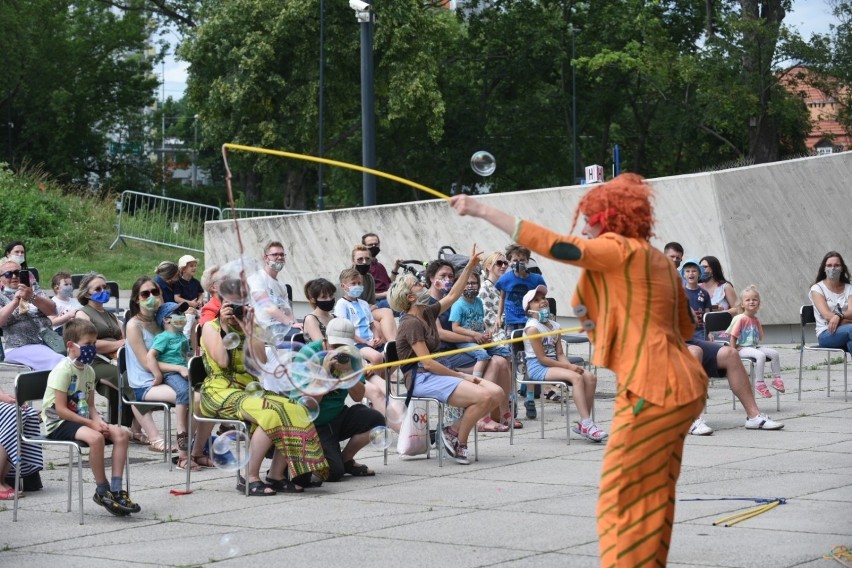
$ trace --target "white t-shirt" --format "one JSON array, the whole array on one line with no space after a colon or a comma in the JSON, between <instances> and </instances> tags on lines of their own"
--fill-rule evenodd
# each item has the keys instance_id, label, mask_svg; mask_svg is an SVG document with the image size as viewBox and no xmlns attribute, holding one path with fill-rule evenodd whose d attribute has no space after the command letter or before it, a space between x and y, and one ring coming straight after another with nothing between
<instances>
[{"instance_id":1,"label":"white t-shirt","mask_svg":"<svg viewBox=\"0 0 852 568\"><path fill-rule=\"evenodd\" d=\"M839 306L841 310L845 312L849 304L849 299L852 294L852 284L845 284L842 292L838 293L833 292L821 282L815 284L810 288L809 297L812 303L814 303L813 299L815 294L822 296L826 300L829 310L834 311L836 306ZM828 323L822 316L819 311L815 307L814 312L816 323L815 330L817 338L827 329Z\"/></svg>"},{"instance_id":2,"label":"white t-shirt","mask_svg":"<svg viewBox=\"0 0 852 568\"><path fill-rule=\"evenodd\" d=\"M536 328L536 333L544 333L561 329L561 326L555 320L549 320L544 325L537 318L528 318L525 327L525 335L530 335L526 333L526 329L532 327ZM557 355L557 343L561 338L561 334L555 334L541 338L545 354L548 358L556 360ZM524 340L524 344L525 354L528 359L537 359L536 355L529 340Z\"/></svg>"},{"instance_id":3,"label":"white t-shirt","mask_svg":"<svg viewBox=\"0 0 852 568\"><path fill-rule=\"evenodd\" d=\"M285 284L270 276L265 270L262 269L248 277L247 281L251 296L252 302L258 322L262 325L267 325L281 320L273 315L277 311L282 312L295 322L289 302Z\"/></svg>"},{"instance_id":4,"label":"white t-shirt","mask_svg":"<svg viewBox=\"0 0 852 568\"><path fill-rule=\"evenodd\" d=\"M63 315L68 312L82 309L82 306L75 297L65 300L61 299L58 295L52 297L52 299L57 308L57 315ZM62 328L62 325L54 327L54 329Z\"/></svg>"}]
</instances>

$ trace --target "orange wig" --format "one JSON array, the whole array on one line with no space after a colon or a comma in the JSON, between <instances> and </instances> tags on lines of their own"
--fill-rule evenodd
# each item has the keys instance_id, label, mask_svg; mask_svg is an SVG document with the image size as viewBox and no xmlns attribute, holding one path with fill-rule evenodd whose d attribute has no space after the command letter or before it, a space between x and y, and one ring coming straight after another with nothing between
<instances>
[{"instance_id":1,"label":"orange wig","mask_svg":"<svg viewBox=\"0 0 852 568\"><path fill-rule=\"evenodd\" d=\"M654 220L651 188L640 175L632 173L623 173L605 184L596 185L583 196L574 214L572 233L576 226L578 217L581 213L589 219L590 224L601 224L602 232L612 232L630 238L649 240L653 235Z\"/></svg>"}]
</instances>

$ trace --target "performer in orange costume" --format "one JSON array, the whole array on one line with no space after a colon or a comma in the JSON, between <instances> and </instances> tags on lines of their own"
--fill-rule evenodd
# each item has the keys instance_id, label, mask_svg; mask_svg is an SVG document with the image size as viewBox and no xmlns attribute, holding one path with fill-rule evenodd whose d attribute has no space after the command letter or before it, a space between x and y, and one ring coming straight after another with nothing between
<instances>
[{"instance_id":1,"label":"performer in orange costume","mask_svg":"<svg viewBox=\"0 0 852 568\"><path fill-rule=\"evenodd\" d=\"M699 363L689 354L684 340L692 335L695 326L679 276L670 260L647 242L652 235L653 215L650 186L637 174L622 174L606 184L596 185L582 198L574 215L573 231L580 213L585 216L584 238L560 235L529 221L521 220L466 195L454 196L450 202L459 214L479 217L511 235L515 241L544 256L584 268L571 303L580 316L584 306L595 327L588 335L595 346L593 363L611 369L617 376L617 389L611 433L604 458L597 513L601 566L633 567L650 565L665 566L674 519L675 487L680 471L683 444L691 423L703 411L708 379Z\"/></svg>"}]
</instances>

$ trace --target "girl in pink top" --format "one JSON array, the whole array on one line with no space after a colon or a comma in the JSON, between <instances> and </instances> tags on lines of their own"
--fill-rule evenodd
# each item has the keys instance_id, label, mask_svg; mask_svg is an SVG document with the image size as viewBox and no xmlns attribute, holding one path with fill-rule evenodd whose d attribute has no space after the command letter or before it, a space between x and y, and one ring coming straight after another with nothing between
<instances>
[{"instance_id":1,"label":"girl in pink top","mask_svg":"<svg viewBox=\"0 0 852 568\"><path fill-rule=\"evenodd\" d=\"M739 350L741 356L755 358L755 388L760 395L769 399L772 395L768 388L764 379L764 370L766 361L770 361L773 378L770 384L779 393L785 392L785 387L780 375L781 371L779 352L774 349L758 344L763 340L763 331L762 326L757 316L757 312L760 306L760 295L755 285L748 285L740 295L739 308L741 313L735 316L727 331L731 338L732 345Z\"/></svg>"}]
</instances>

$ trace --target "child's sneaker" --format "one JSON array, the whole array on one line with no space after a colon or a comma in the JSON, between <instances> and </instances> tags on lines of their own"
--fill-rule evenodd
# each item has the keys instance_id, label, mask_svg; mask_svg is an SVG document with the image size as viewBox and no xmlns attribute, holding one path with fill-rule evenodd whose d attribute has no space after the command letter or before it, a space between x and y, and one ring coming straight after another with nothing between
<instances>
[{"instance_id":1,"label":"child's sneaker","mask_svg":"<svg viewBox=\"0 0 852 568\"><path fill-rule=\"evenodd\" d=\"M594 422L591 422L587 425L583 425L582 422L578 422L572 427L572 431L593 442L601 442L608 437L608 434L598 428Z\"/></svg>"},{"instance_id":2,"label":"child's sneaker","mask_svg":"<svg viewBox=\"0 0 852 568\"><path fill-rule=\"evenodd\" d=\"M536 419L537 415L536 405L534 400L526 400L524 404L526 411L526 415L527 419L531 419L532 420Z\"/></svg>"},{"instance_id":3,"label":"child's sneaker","mask_svg":"<svg viewBox=\"0 0 852 568\"><path fill-rule=\"evenodd\" d=\"M783 423L776 422L764 414L759 414L752 418L747 418L745 422L745 429L781 430L784 426Z\"/></svg>"},{"instance_id":4,"label":"child's sneaker","mask_svg":"<svg viewBox=\"0 0 852 568\"><path fill-rule=\"evenodd\" d=\"M116 516L124 516L127 514L117 502L114 495L111 491L107 491L103 494L99 494L97 490L93 497L93 501L97 504L103 506L107 511Z\"/></svg>"},{"instance_id":5,"label":"child's sneaker","mask_svg":"<svg viewBox=\"0 0 852 568\"><path fill-rule=\"evenodd\" d=\"M137 504L131 500L127 491L123 490L114 493L115 500L122 509L127 513L137 513L141 512L141 507Z\"/></svg>"},{"instance_id":6,"label":"child's sneaker","mask_svg":"<svg viewBox=\"0 0 852 568\"><path fill-rule=\"evenodd\" d=\"M455 449L455 453L454 458L457 463L464 465L469 465L470 463L468 449L467 445L461 445L457 443Z\"/></svg>"},{"instance_id":7,"label":"child's sneaker","mask_svg":"<svg viewBox=\"0 0 852 568\"><path fill-rule=\"evenodd\" d=\"M755 383L755 389L762 397L766 398L770 398L773 396L769 390L764 381L760 381Z\"/></svg>"},{"instance_id":8,"label":"child's sneaker","mask_svg":"<svg viewBox=\"0 0 852 568\"><path fill-rule=\"evenodd\" d=\"M456 456L456 448L458 445L458 436L450 432L449 427L444 427L441 432L441 438L444 446L449 454L454 457Z\"/></svg>"},{"instance_id":9,"label":"child's sneaker","mask_svg":"<svg viewBox=\"0 0 852 568\"><path fill-rule=\"evenodd\" d=\"M779 393L785 393L785 386L780 376L774 378L774 380L770 383L773 388Z\"/></svg>"}]
</instances>

